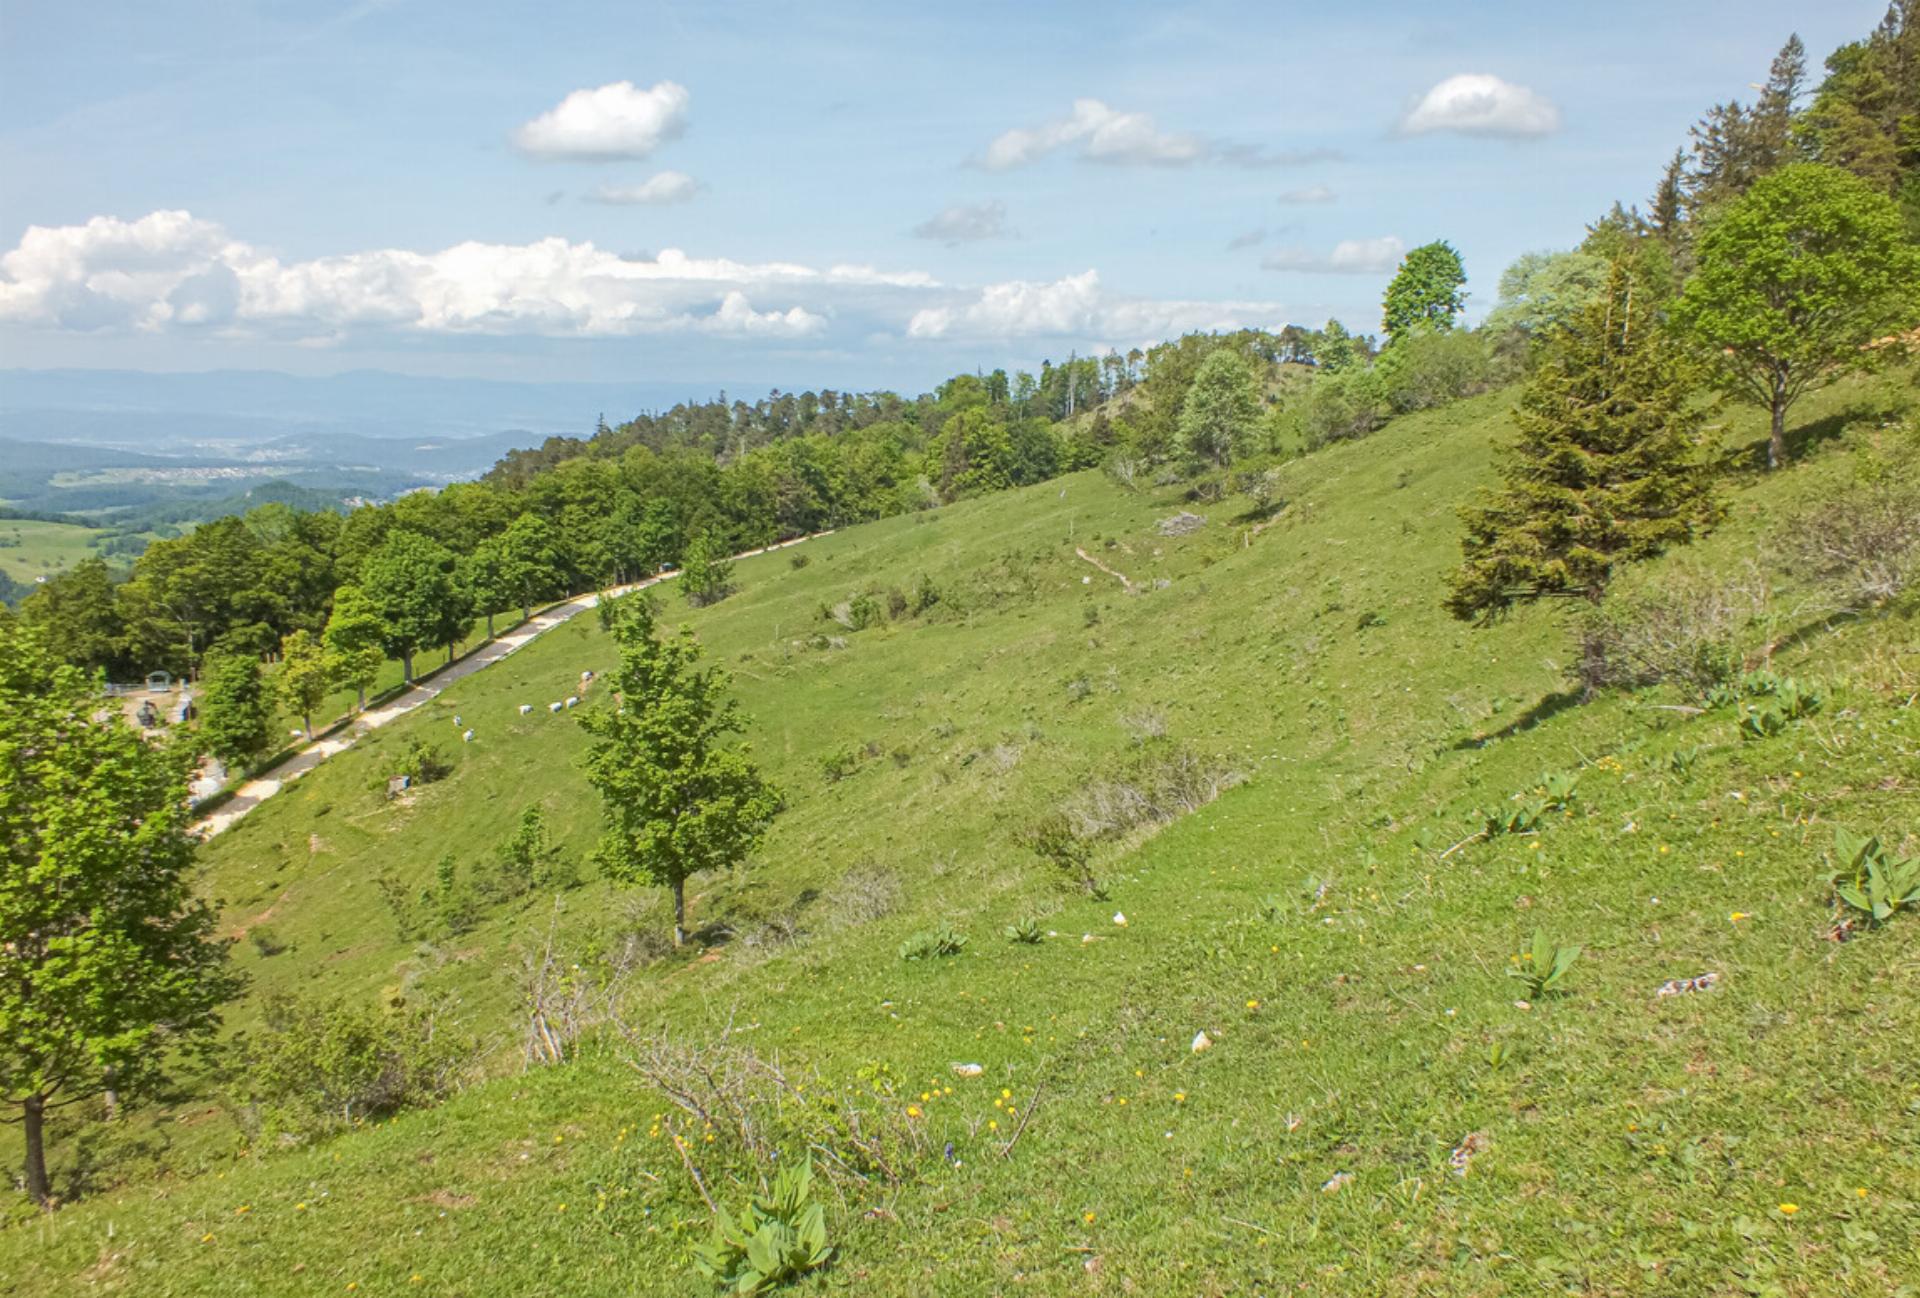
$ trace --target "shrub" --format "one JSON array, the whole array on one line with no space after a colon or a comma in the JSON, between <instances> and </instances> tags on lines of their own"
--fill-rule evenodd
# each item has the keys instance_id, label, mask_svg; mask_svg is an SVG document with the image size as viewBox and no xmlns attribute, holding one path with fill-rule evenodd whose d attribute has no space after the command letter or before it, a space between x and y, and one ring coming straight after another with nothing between
<instances>
[{"instance_id":1,"label":"shrub","mask_svg":"<svg viewBox=\"0 0 1920 1298\"><path fill-rule=\"evenodd\" d=\"M872 862L863 862L852 867L827 891L826 903L829 910L844 923L855 924L871 922L892 913L898 908L904 890L898 873Z\"/></svg>"},{"instance_id":2,"label":"shrub","mask_svg":"<svg viewBox=\"0 0 1920 1298\"><path fill-rule=\"evenodd\" d=\"M1163 738L1148 738L1106 774L1092 777L1062 807L1073 835L1090 841L1118 837L1137 829L1164 825L1209 803L1242 780L1239 773L1200 756L1180 744Z\"/></svg>"},{"instance_id":3,"label":"shrub","mask_svg":"<svg viewBox=\"0 0 1920 1298\"><path fill-rule=\"evenodd\" d=\"M1846 607L1868 607L1895 601L1920 578L1920 481L1910 475L1894 478L1883 475L1826 499L1785 526L1775 543L1788 570L1829 592Z\"/></svg>"},{"instance_id":4,"label":"shrub","mask_svg":"<svg viewBox=\"0 0 1920 1298\"><path fill-rule=\"evenodd\" d=\"M1054 868L1064 881L1097 896L1100 888L1089 867L1093 845L1087 838L1077 833L1072 822L1065 813L1056 811L1040 819L1022 835L1023 843Z\"/></svg>"},{"instance_id":5,"label":"shrub","mask_svg":"<svg viewBox=\"0 0 1920 1298\"><path fill-rule=\"evenodd\" d=\"M799 553L791 556L789 560L791 568L795 570L803 569L809 565L810 559L808 555L804 553Z\"/></svg>"},{"instance_id":6,"label":"shrub","mask_svg":"<svg viewBox=\"0 0 1920 1298\"><path fill-rule=\"evenodd\" d=\"M452 766L438 747L415 735L408 739L398 763L398 773L408 776L415 787L439 781L452 772Z\"/></svg>"},{"instance_id":7,"label":"shrub","mask_svg":"<svg viewBox=\"0 0 1920 1298\"><path fill-rule=\"evenodd\" d=\"M911 602L911 610L914 615L920 615L929 611L941 602L941 592L929 576L923 574L917 579Z\"/></svg>"},{"instance_id":8,"label":"shrub","mask_svg":"<svg viewBox=\"0 0 1920 1298\"><path fill-rule=\"evenodd\" d=\"M396 1006L387 1010L340 1001L275 996L265 1003L262 1030L242 1042L242 1091L248 1111L262 1129L309 1133L345 1126L438 1101L457 1088L473 1069L474 1045L446 1031L432 1007Z\"/></svg>"},{"instance_id":9,"label":"shrub","mask_svg":"<svg viewBox=\"0 0 1920 1298\"><path fill-rule=\"evenodd\" d=\"M738 1220L717 1207L713 1238L695 1249L696 1266L725 1292L740 1295L758 1295L824 1265L833 1251L827 1241L823 1206L811 1199L811 1160L780 1169L769 1192L755 1196Z\"/></svg>"},{"instance_id":10,"label":"shrub","mask_svg":"<svg viewBox=\"0 0 1920 1298\"><path fill-rule=\"evenodd\" d=\"M1588 692L1671 682L1699 699L1738 676L1746 663L1742 644L1762 639L1771 597L1770 586L1757 566L1750 565L1731 578L1694 570L1681 570L1659 586L1611 601L1587 619L1581 631L1579 678Z\"/></svg>"},{"instance_id":11,"label":"shrub","mask_svg":"<svg viewBox=\"0 0 1920 1298\"><path fill-rule=\"evenodd\" d=\"M843 746L824 755L820 762L823 777L830 785L848 777L857 771L861 763L860 752L849 746Z\"/></svg>"},{"instance_id":12,"label":"shrub","mask_svg":"<svg viewBox=\"0 0 1920 1298\"><path fill-rule=\"evenodd\" d=\"M857 631L864 630L879 624L884 620L880 601L872 593L861 593L848 601L845 623L851 629Z\"/></svg>"},{"instance_id":13,"label":"shrub","mask_svg":"<svg viewBox=\"0 0 1920 1298\"><path fill-rule=\"evenodd\" d=\"M911 607L909 598L905 592L896 586L889 588L886 594L886 611L890 619L897 620L907 615Z\"/></svg>"},{"instance_id":14,"label":"shrub","mask_svg":"<svg viewBox=\"0 0 1920 1298\"><path fill-rule=\"evenodd\" d=\"M1486 390L1490 386L1492 359L1487 342L1477 334L1464 330L1436 331L1426 330L1398 339L1381 354L1374 367L1381 395L1394 414L1402 414L1434 407Z\"/></svg>"},{"instance_id":15,"label":"shrub","mask_svg":"<svg viewBox=\"0 0 1920 1298\"><path fill-rule=\"evenodd\" d=\"M282 953L288 949L287 944L281 940L275 930L267 926L256 926L248 929L247 936L250 943L259 955L266 959Z\"/></svg>"}]
</instances>

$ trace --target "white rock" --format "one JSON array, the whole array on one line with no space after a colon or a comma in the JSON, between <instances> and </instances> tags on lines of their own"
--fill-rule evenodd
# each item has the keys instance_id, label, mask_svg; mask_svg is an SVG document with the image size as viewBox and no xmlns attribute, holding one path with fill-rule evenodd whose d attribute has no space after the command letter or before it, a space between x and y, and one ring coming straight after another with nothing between
<instances>
[{"instance_id":1,"label":"white rock","mask_svg":"<svg viewBox=\"0 0 1920 1298\"><path fill-rule=\"evenodd\" d=\"M1094 935L1088 933L1083 935L1082 941L1083 945L1092 943L1098 940Z\"/></svg>"},{"instance_id":2,"label":"white rock","mask_svg":"<svg viewBox=\"0 0 1920 1298\"><path fill-rule=\"evenodd\" d=\"M1203 1052L1211 1047L1213 1042L1208 1033L1203 1030L1196 1034L1191 1044L1191 1051L1195 1054Z\"/></svg>"},{"instance_id":3,"label":"white rock","mask_svg":"<svg viewBox=\"0 0 1920 1298\"><path fill-rule=\"evenodd\" d=\"M1338 1191L1353 1180L1353 1174L1343 1171L1328 1179L1321 1187L1322 1193L1330 1194Z\"/></svg>"},{"instance_id":4,"label":"white rock","mask_svg":"<svg viewBox=\"0 0 1920 1298\"><path fill-rule=\"evenodd\" d=\"M1128 921L1122 912L1116 911L1113 917L1113 923L1117 926L1123 927L1127 926Z\"/></svg>"},{"instance_id":5,"label":"white rock","mask_svg":"<svg viewBox=\"0 0 1920 1298\"><path fill-rule=\"evenodd\" d=\"M984 1072L983 1066L977 1063L954 1062L951 1066L952 1071L957 1075L963 1077L978 1077Z\"/></svg>"}]
</instances>

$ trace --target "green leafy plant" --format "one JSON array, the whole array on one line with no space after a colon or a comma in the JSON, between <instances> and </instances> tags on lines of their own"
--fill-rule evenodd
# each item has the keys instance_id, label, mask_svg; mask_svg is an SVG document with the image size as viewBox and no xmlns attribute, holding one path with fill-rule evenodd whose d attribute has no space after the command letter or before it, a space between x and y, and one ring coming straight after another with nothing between
<instances>
[{"instance_id":1,"label":"green leafy plant","mask_svg":"<svg viewBox=\"0 0 1920 1298\"><path fill-rule=\"evenodd\" d=\"M1044 939L1044 932L1038 920L1032 917L1025 917L1005 927L1005 934L1009 941L1018 944L1038 944Z\"/></svg>"},{"instance_id":2,"label":"green leafy plant","mask_svg":"<svg viewBox=\"0 0 1920 1298\"><path fill-rule=\"evenodd\" d=\"M1543 930L1535 930L1531 940L1530 949L1518 955L1507 972L1509 977L1520 980L1524 984L1529 1000L1558 992L1568 973L1580 956L1582 948L1578 946L1561 946L1548 939Z\"/></svg>"},{"instance_id":3,"label":"green leafy plant","mask_svg":"<svg viewBox=\"0 0 1920 1298\"><path fill-rule=\"evenodd\" d=\"M1696 745L1677 750L1667 755L1662 764L1666 772L1683 777L1690 774L1698 758L1705 750L1703 746Z\"/></svg>"},{"instance_id":4,"label":"green leafy plant","mask_svg":"<svg viewBox=\"0 0 1920 1298\"><path fill-rule=\"evenodd\" d=\"M781 1169L768 1193L755 1196L738 1219L717 1208L713 1239L695 1249L696 1266L726 1292L741 1295L763 1294L826 1264L834 1251L827 1241L824 1207L811 1199L811 1161Z\"/></svg>"},{"instance_id":5,"label":"green leafy plant","mask_svg":"<svg viewBox=\"0 0 1920 1298\"><path fill-rule=\"evenodd\" d=\"M852 775L859 767L861 760L859 752L848 745L827 753L820 761L822 774L827 783L836 783Z\"/></svg>"},{"instance_id":6,"label":"green leafy plant","mask_svg":"<svg viewBox=\"0 0 1920 1298\"><path fill-rule=\"evenodd\" d=\"M1534 832L1549 809L1546 803L1539 799L1525 799L1511 802L1506 806L1479 813L1483 823L1482 833L1488 838Z\"/></svg>"},{"instance_id":7,"label":"green leafy plant","mask_svg":"<svg viewBox=\"0 0 1920 1298\"><path fill-rule=\"evenodd\" d=\"M969 938L946 924L939 929L916 932L903 941L899 949L900 959L910 961L957 955L967 944Z\"/></svg>"},{"instance_id":8,"label":"green leafy plant","mask_svg":"<svg viewBox=\"0 0 1920 1298\"><path fill-rule=\"evenodd\" d=\"M1828 876L1837 905L1842 911L1842 926L1849 930L1857 927L1878 928L1900 912L1920 908L1920 858L1892 858L1877 837L1863 836L1840 827L1836 830L1835 855L1840 867Z\"/></svg>"},{"instance_id":9,"label":"green leafy plant","mask_svg":"<svg viewBox=\"0 0 1920 1298\"><path fill-rule=\"evenodd\" d=\"M1541 778L1541 786L1547 811L1567 810L1576 798L1579 780L1578 773L1555 772L1544 774Z\"/></svg>"}]
</instances>

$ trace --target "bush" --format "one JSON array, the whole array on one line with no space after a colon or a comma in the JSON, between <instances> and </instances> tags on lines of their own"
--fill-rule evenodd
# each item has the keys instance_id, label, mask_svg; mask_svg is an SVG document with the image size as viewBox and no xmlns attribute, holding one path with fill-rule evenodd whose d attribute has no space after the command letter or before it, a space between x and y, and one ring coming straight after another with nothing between
<instances>
[{"instance_id":1,"label":"bush","mask_svg":"<svg viewBox=\"0 0 1920 1298\"><path fill-rule=\"evenodd\" d=\"M289 947L270 926L257 926L248 929L247 936L250 943L259 955L266 959L285 952Z\"/></svg>"},{"instance_id":2,"label":"bush","mask_svg":"<svg viewBox=\"0 0 1920 1298\"><path fill-rule=\"evenodd\" d=\"M1587 619L1580 632L1579 679L1589 694L1603 689L1673 683L1701 700L1738 677L1746 666L1745 644L1763 640L1771 596L1770 586L1757 566L1751 564L1731 577L1694 570L1680 570L1659 586L1610 601Z\"/></svg>"},{"instance_id":3,"label":"bush","mask_svg":"<svg viewBox=\"0 0 1920 1298\"><path fill-rule=\"evenodd\" d=\"M911 612L917 616L927 612L940 603L942 596L940 591L929 576L922 574L917 580L911 601Z\"/></svg>"},{"instance_id":4,"label":"bush","mask_svg":"<svg viewBox=\"0 0 1920 1298\"><path fill-rule=\"evenodd\" d=\"M1785 567L1850 608L1870 607L1894 602L1920 579L1920 483L1910 475L1898 477L1877 476L1862 484L1824 500L1783 528L1775 544Z\"/></svg>"},{"instance_id":5,"label":"bush","mask_svg":"<svg viewBox=\"0 0 1920 1298\"><path fill-rule=\"evenodd\" d=\"M1239 773L1200 756L1176 742L1163 738L1147 737L1108 773L1090 779L1062 807L1071 834L1086 840L1114 838L1144 827L1157 827L1204 806L1241 781Z\"/></svg>"},{"instance_id":6,"label":"bush","mask_svg":"<svg viewBox=\"0 0 1920 1298\"><path fill-rule=\"evenodd\" d=\"M417 736L408 740L397 765L397 773L408 776L414 786L429 784L445 778L454 769L438 747Z\"/></svg>"},{"instance_id":7,"label":"bush","mask_svg":"<svg viewBox=\"0 0 1920 1298\"><path fill-rule=\"evenodd\" d=\"M472 1071L475 1045L446 1031L433 1008L398 1006L388 1009L351 1005L340 999L321 1000L276 996L265 1002L262 1031L242 1041L242 1090L246 1109L260 1129L309 1134L356 1124L408 1108L431 1104L453 1092Z\"/></svg>"},{"instance_id":8,"label":"bush","mask_svg":"<svg viewBox=\"0 0 1920 1298\"><path fill-rule=\"evenodd\" d=\"M797 570L803 569L809 565L810 560L809 556L804 553L799 553L790 556L789 562L792 569Z\"/></svg>"},{"instance_id":9,"label":"bush","mask_svg":"<svg viewBox=\"0 0 1920 1298\"><path fill-rule=\"evenodd\" d=\"M880 624L883 620L882 608L878 599L871 593L861 593L850 600L847 605L846 625L857 632Z\"/></svg>"},{"instance_id":10,"label":"bush","mask_svg":"<svg viewBox=\"0 0 1920 1298\"><path fill-rule=\"evenodd\" d=\"M1393 413L1401 414L1432 408L1487 390L1492 374L1491 352L1486 340L1476 333L1460 330L1418 332L1397 340L1383 352L1374 365L1381 395Z\"/></svg>"}]
</instances>

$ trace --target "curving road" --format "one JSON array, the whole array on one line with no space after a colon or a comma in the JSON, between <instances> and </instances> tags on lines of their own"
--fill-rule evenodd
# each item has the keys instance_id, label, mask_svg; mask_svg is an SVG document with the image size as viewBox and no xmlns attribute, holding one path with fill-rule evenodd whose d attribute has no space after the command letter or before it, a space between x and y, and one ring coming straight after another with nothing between
<instances>
[{"instance_id":1,"label":"curving road","mask_svg":"<svg viewBox=\"0 0 1920 1298\"><path fill-rule=\"evenodd\" d=\"M387 703L366 710L341 732L307 745L286 760L240 785L231 799L193 827L205 839L223 832L265 801L328 758L351 747L364 735L414 710L441 694L448 686L503 659L542 634L597 606L602 594L596 591L548 608L506 634L491 641ZM733 555L736 560L787 548L830 533L820 532ZM616 597L678 577L677 570L611 590Z\"/></svg>"}]
</instances>

